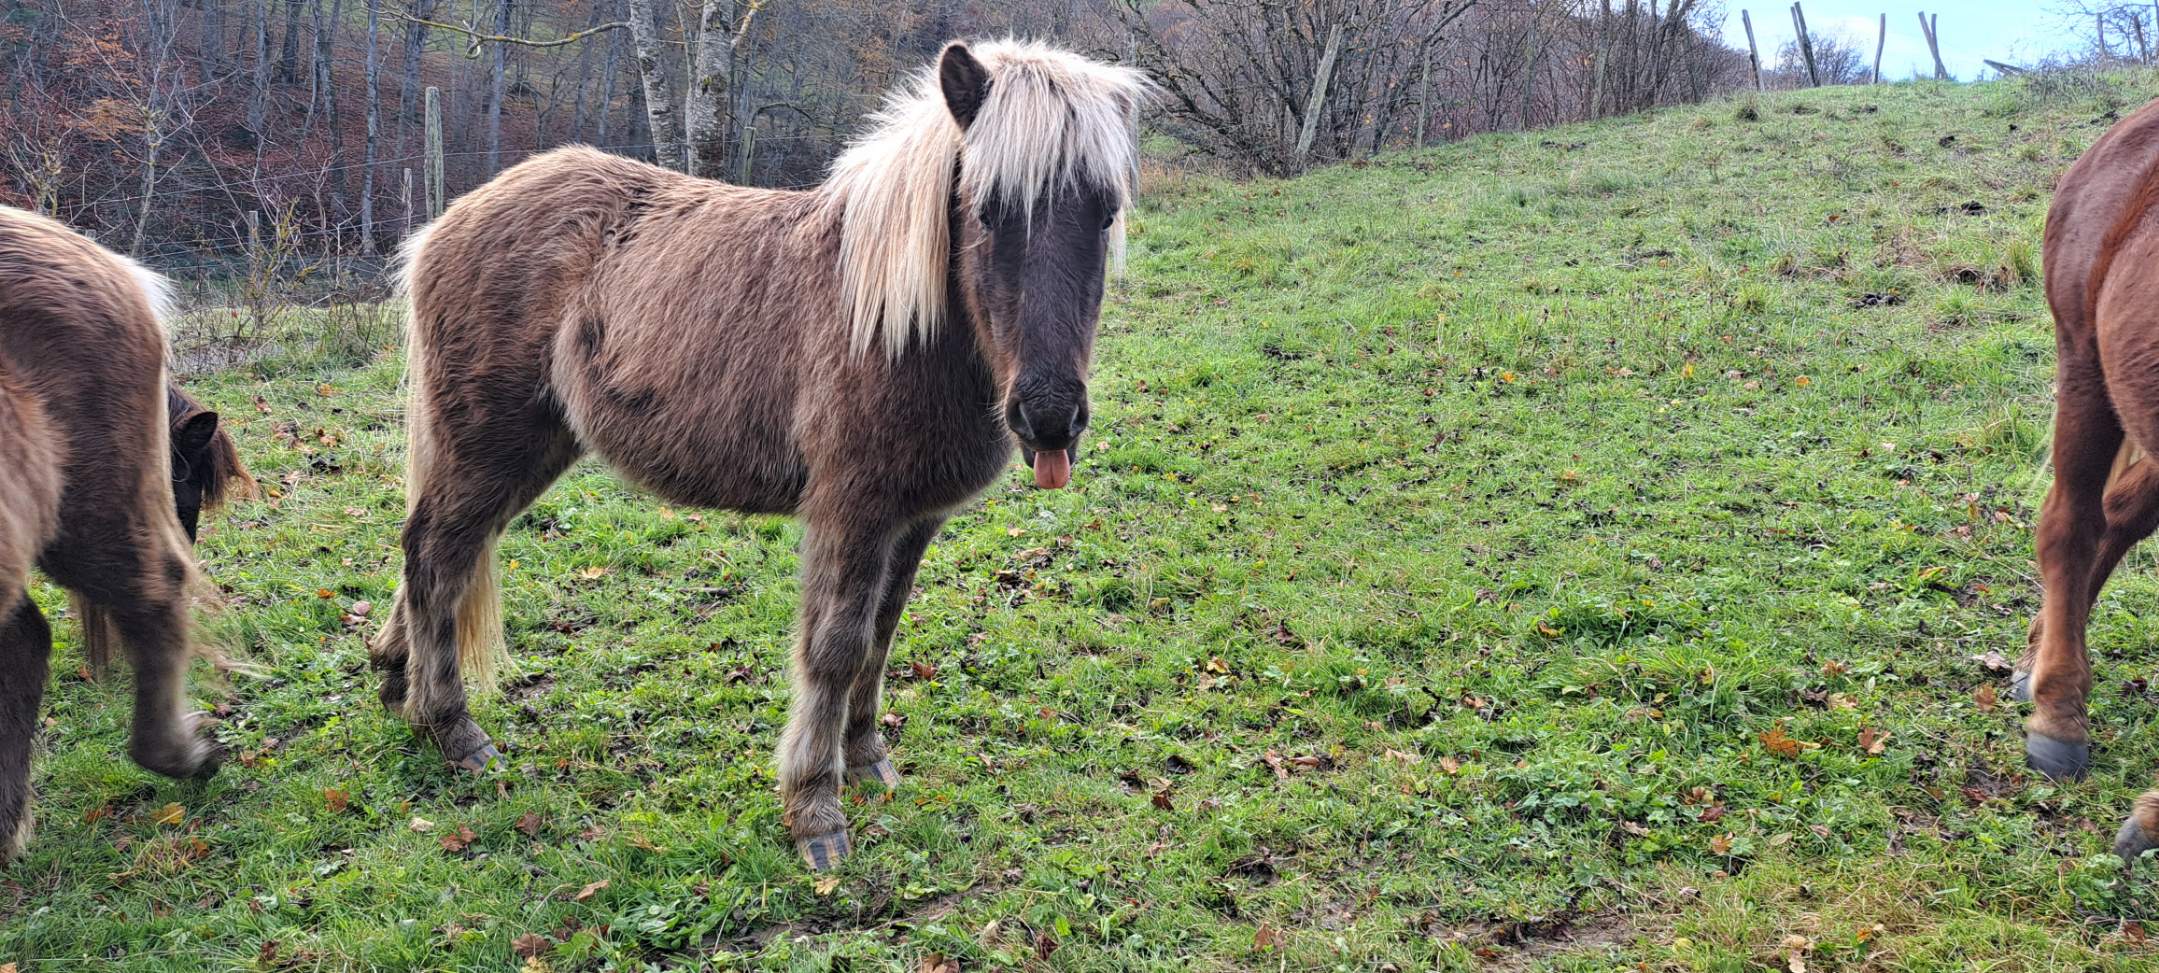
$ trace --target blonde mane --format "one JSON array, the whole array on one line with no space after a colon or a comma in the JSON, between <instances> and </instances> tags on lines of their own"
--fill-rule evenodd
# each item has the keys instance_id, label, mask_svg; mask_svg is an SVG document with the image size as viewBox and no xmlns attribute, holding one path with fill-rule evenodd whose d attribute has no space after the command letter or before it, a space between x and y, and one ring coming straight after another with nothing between
<instances>
[{"instance_id":1,"label":"blonde mane","mask_svg":"<svg viewBox=\"0 0 2159 973\"><path fill-rule=\"evenodd\" d=\"M956 187L965 206L976 207L995 197L1028 207L1082 181L1112 189L1121 207L1136 193L1136 112L1150 85L1140 73L1034 42L1002 39L968 48L990 75L989 97L963 133L945 102L934 65L893 95L865 134L838 158L822 188L824 206L840 220L841 306L849 318L852 350L859 355L880 343L888 357L900 356L914 336L927 340L943 323L950 251L948 206ZM1124 221L1121 215L1111 232L1111 254L1122 254Z\"/></svg>"}]
</instances>

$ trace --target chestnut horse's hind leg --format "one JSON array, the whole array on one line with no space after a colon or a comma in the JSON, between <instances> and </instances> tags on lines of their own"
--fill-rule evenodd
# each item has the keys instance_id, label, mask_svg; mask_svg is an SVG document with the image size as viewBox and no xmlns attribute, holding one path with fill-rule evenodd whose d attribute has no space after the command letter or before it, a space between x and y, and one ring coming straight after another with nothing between
<instances>
[{"instance_id":1,"label":"chestnut horse's hind leg","mask_svg":"<svg viewBox=\"0 0 2159 973\"><path fill-rule=\"evenodd\" d=\"M814 870L830 869L851 851L851 842L838 797L842 777L841 742L858 673L870 654L878 611L885 599L894 532L889 527L846 522L827 523L811 517L803 544L800 618L792 669L795 696L779 750L779 783L784 814L799 853Z\"/></svg>"},{"instance_id":2,"label":"chestnut horse's hind leg","mask_svg":"<svg viewBox=\"0 0 2159 973\"><path fill-rule=\"evenodd\" d=\"M2035 627L2038 637L2029 657L2030 692L2036 707L2026 723L2026 747L2029 764L2054 779L2082 776L2089 762L2086 701L2092 681L2083 635L2091 608L2098 543L2108 528L2103 496L2123 433L2115 416L2095 350L2063 340L2058 365L2058 405L2053 447L2055 478L2043 506L2037 534L2037 557L2043 589L2041 613Z\"/></svg>"},{"instance_id":3,"label":"chestnut horse's hind leg","mask_svg":"<svg viewBox=\"0 0 2159 973\"><path fill-rule=\"evenodd\" d=\"M2159 460L2143 457L2115 472L2103 499L2107 525L2097 547L2085 592L2088 604L2093 604L2116 568L2129 551L2159 528ZM2026 655L2013 678L2012 697L2019 701L2030 701L2030 666L2044 631L2044 616L2035 616L2029 628Z\"/></svg>"},{"instance_id":4,"label":"chestnut horse's hind leg","mask_svg":"<svg viewBox=\"0 0 2159 973\"><path fill-rule=\"evenodd\" d=\"M176 779L214 774L223 755L201 732L202 714L190 710L186 697L186 670L190 657L189 585L192 577L191 555L176 521L164 532L148 526L112 526L114 536L136 539L135 544L99 543L73 547L62 541L48 550L40 562L48 575L91 605L111 614L134 672L135 696L129 755L143 768Z\"/></svg>"},{"instance_id":5,"label":"chestnut horse's hind leg","mask_svg":"<svg viewBox=\"0 0 2159 973\"><path fill-rule=\"evenodd\" d=\"M18 591L16 604L0 621L0 863L18 855L29 839L32 825L30 782L31 759L41 700L46 684L51 643L49 628L37 605Z\"/></svg>"},{"instance_id":6,"label":"chestnut horse's hind leg","mask_svg":"<svg viewBox=\"0 0 2159 973\"><path fill-rule=\"evenodd\" d=\"M894 634L907 602L924 552L944 521L938 515L915 524L902 532L892 546L884 590L868 651L858 668L849 697L848 717L842 745L846 784L875 780L887 787L897 787L900 778L888 755L887 746L878 728L885 666Z\"/></svg>"}]
</instances>

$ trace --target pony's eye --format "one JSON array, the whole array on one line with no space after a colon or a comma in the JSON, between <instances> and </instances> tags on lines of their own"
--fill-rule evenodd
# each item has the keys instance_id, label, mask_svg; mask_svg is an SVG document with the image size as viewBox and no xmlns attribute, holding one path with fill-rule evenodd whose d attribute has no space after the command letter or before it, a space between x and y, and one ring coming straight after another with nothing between
<instances>
[{"instance_id":1,"label":"pony's eye","mask_svg":"<svg viewBox=\"0 0 2159 973\"><path fill-rule=\"evenodd\" d=\"M1113 207L1105 209L1101 225L1101 229L1106 232L1113 226L1120 212L1119 208Z\"/></svg>"},{"instance_id":2,"label":"pony's eye","mask_svg":"<svg viewBox=\"0 0 2159 973\"><path fill-rule=\"evenodd\" d=\"M983 229L988 230L994 229L995 221L993 215L987 207L976 208L976 216L979 223Z\"/></svg>"}]
</instances>

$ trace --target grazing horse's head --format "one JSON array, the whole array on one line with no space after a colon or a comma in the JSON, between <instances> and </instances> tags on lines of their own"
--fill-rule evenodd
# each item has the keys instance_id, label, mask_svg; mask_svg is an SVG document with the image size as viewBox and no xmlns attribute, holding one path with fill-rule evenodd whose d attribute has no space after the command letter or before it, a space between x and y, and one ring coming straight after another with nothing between
<instances>
[{"instance_id":1,"label":"grazing horse's head","mask_svg":"<svg viewBox=\"0 0 2159 973\"><path fill-rule=\"evenodd\" d=\"M1107 270L1122 247L1123 211L1134 195L1137 153L1135 115L1149 85L1139 73L1031 42L1001 41L975 46L948 44L934 69L890 104L874 130L839 160L825 192L844 207L841 254L843 305L851 315L857 353L879 342L892 358L905 354L912 337L928 338L948 314L964 316L1000 388L999 412L1034 469L1038 487L1064 487L1089 417L1086 383Z\"/></svg>"},{"instance_id":2,"label":"grazing horse's head","mask_svg":"<svg viewBox=\"0 0 2159 973\"><path fill-rule=\"evenodd\" d=\"M173 385L167 384L172 482L176 511L190 542L196 538L201 511L217 508L236 485L244 493L251 492L255 483L242 463L231 436L220 427L218 414L205 408Z\"/></svg>"}]
</instances>

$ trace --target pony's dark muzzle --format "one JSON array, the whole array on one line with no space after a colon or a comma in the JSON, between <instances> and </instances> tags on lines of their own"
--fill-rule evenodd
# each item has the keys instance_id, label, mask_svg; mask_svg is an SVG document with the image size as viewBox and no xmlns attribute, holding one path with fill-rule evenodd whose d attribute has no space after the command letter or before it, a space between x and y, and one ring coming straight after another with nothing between
<instances>
[{"instance_id":1,"label":"pony's dark muzzle","mask_svg":"<svg viewBox=\"0 0 2159 973\"><path fill-rule=\"evenodd\" d=\"M1031 396L1017 394L1008 401L1005 417L1008 425L1025 449L1031 451L1068 450L1074 447L1087 426L1089 414L1084 386Z\"/></svg>"}]
</instances>

